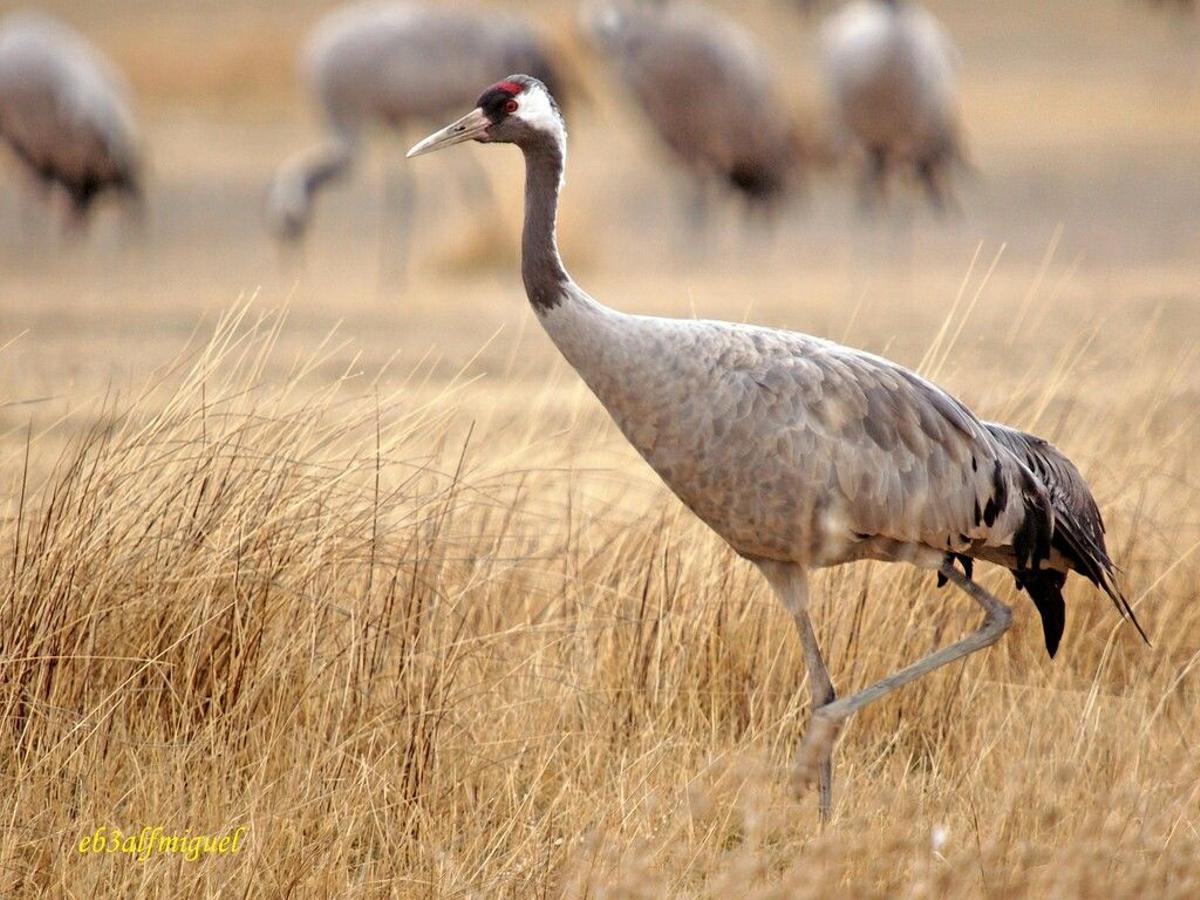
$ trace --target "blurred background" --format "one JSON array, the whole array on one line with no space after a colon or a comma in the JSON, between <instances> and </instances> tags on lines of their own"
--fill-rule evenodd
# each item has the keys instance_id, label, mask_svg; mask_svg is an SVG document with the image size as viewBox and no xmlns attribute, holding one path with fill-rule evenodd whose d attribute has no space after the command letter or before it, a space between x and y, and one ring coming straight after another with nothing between
<instances>
[{"instance_id":1,"label":"blurred background","mask_svg":"<svg viewBox=\"0 0 1200 900\"><path fill-rule=\"evenodd\" d=\"M632 310L765 320L843 339L854 311L932 327L941 320L978 248L984 265L1006 244L995 275L1022 296L1048 258L1063 291L1089 293L1093 284L1130 305L1195 288L1200 256L1200 45L1194 9L1130 0L1022 0L1001 4L935 0L928 4L961 50L962 128L974 174L956 177L961 213L938 218L902 189L887 213L868 220L857 212L854 164L809 168L768 229L747 221L737 200L715 203L704 241L687 249L690 178L650 131L617 72L579 38L575 4L554 2L494 3L494 10L525 14L564 58L575 88L568 114L571 148L560 233L564 256L576 279L612 305ZM294 326L322 333L338 320L370 360L433 349L455 371L502 325L522 332L529 324L516 264L523 171L512 149L467 148L487 174L499 205L468 199L446 155L405 162L402 153L423 131L373 132L352 175L322 192L303 245L282 249L267 230L267 190L277 165L328 134L296 60L308 31L336 5L322 2L112 0L85 4L58 0L39 7L71 24L107 54L128 80L145 145L145 222L131 229L114 206L100 201L89 233L64 235L59 214L40 203L7 153L0 156L0 332L25 335L0 358L4 376L28 382L27 396L61 396L172 354L201 319L252 293L272 307L290 303ZM827 101L817 59L820 22L836 5L759 0L717 5L762 45L790 115L817 136L828 134ZM417 180L409 267L392 263L396 214L387 212L387 184L405 166ZM548 360L548 344L537 341L533 352Z\"/></svg>"}]
</instances>

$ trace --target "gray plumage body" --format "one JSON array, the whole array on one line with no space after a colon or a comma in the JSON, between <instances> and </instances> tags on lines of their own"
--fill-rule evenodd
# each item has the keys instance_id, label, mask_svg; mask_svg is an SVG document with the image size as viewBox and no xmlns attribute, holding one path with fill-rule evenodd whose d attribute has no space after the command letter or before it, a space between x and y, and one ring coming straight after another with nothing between
<instances>
[{"instance_id":1,"label":"gray plumage body","mask_svg":"<svg viewBox=\"0 0 1200 900\"><path fill-rule=\"evenodd\" d=\"M346 172L356 157L364 132L375 127L400 129L440 117L474 99L479 84L494 80L515 69L532 71L553 84L556 78L544 43L532 27L519 18L488 10L410 2L369 2L338 9L316 24L303 52L301 66L307 84L331 132L331 139L286 161L277 172L268 196L268 212L273 229L283 237L299 237L308 225L315 193L324 185Z\"/></svg>"},{"instance_id":2,"label":"gray plumage body","mask_svg":"<svg viewBox=\"0 0 1200 900\"><path fill-rule=\"evenodd\" d=\"M1100 513L1078 469L1053 444L1015 429L982 421L949 394L909 370L880 357L803 334L735 323L625 315L601 306L569 282L562 303L539 314L552 339L596 395L631 444L682 501L745 558L817 569L858 560L904 561L935 569L946 559L981 559L1009 568L1042 614L1047 650L1055 654L1066 616L1061 594L1067 571L1078 571L1107 593L1123 614L1130 610L1116 586Z\"/></svg>"},{"instance_id":3,"label":"gray plumage body","mask_svg":"<svg viewBox=\"0 0 1200 900\"><path fill-rule=\"evenodd\" d=\"M592 43L613 62L619 76L636 101L657 136L676 157L701 179L717 177L752 200L773 200L785 190L798 160L796 136L788 116L781 114L780 93L764 49L741 26L713 10L696 3L668 2L659 5L601 4L592 6L585 15L584 27Z\"/></svg>"},{"instance_id":4,"label":"gray plumage body","mask_svg":"<svg viewBox=\"0 0 1200 900\"><path fill-rule=\"evenodd\" d=\"M25 12L12 14L0 22L0 135L35 178L66 190L77 215L85 216L98 194L111 190L137 195L141 168L138 133L127 87L118 72L88 41L67 26L41 14Z\"/></svg>"},{"instance_id":5,"label":"gray plumage body","mask_svg":"<svg viewBox=\"0 0 1200 900\"><path fill-rule=\"evenodd\" d=\"M888 169L897 166L911 168L923 182L935 205L942 205L947 167L963 159L960 130L960 106L957 88L958 53L950 39L933 15L909 0L855 0L833 14L822 29L823 65L835 117L844 138L859 146L868 157L871 168L869 189L880 191Z\"/></svg>"},{"instance_id":6,"label":"gray plumage body","mask_svg":"<svg viewBox=\"0 0 1200 900\"><path fill-rule=\"evenodd\" d=\"M915 374L884 359L803 334L734 323L624 315L600 306L572 284L563 303L540 314L547 331L615 420L625 436L683 502L743 556L821 568L863 558L940 560L948 552L980 556L1018 569L1016 541L1028 515L1053 517L1046 489L1017 455L956 400Z\"/></svg>"}]
</instances>

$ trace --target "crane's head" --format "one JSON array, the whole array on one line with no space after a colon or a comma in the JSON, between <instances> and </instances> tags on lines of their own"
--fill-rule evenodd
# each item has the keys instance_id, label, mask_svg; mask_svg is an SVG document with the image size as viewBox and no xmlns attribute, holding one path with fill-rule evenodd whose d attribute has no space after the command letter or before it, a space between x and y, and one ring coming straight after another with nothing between
<instances>
[{"instance_id":1,"label":"crane's head","mask_svg":"<svg viewBox=\"0 0 1200 900\"><path fill-rule=\"evenodd\" d=\"M544 84L537 79L527 75L513 75L491 86L479 97L475 109L458 120L425 138L410 149L406 156L412 157L471 140L484 143L513 143L523 147L529 147L551 139L561 150L565 141L565 126L557 105Z\"/></svg>"}]
</instances>

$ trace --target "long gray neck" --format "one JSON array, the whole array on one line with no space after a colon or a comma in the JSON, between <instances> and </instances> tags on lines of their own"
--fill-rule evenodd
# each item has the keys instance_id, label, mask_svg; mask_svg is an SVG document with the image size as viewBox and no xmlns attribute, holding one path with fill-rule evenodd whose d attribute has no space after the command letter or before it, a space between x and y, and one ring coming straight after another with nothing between
<instances>
[{"instance_id":1,"label":"long gray neck","mask_svg":"<svg viewBox=\"0 0 1200 900\"><path fill-rule=\"evenodd\" d=\"M565 285L570 281L558 253L555 232L558 198L564 167L563 149L551 135L539 135L537 139L522 146L526 164L525 207L522 241L522 275L528 299L538 313L543 313L554 308L562 301Z\"/></svg>"},{"instance_id":2,"label":"long gray neck","mask_svg":"<svg viewBox=\"0 0 1200 900\"><path fill-rule=\"evenodd\" d=\"M303 174L304 183L303 187L305 195L310 203L317 192L346 173L354 159L356 148L354 143L339 139L315 149L309 159Z\"/></svg>"},{"instance_id":3,"label":"long gray neck","mask_svg":"<svg viewBox=\"0 0 1200 900\"><path fill-rule=\"evenodd\" d=\"M555 237L555 216L564 163L565 136L561 131L557 134L543 132L521 146L526 160L525 218L522 245L522 272L527 295L541 325L568 363L576 370L607 409L615 415L629 389L618 376L620 358L636 351L642 326L634 318L600 304L575 285L566 272L559 257Z\"/></svg>"},{"instance_id":4,"label":"long gray neck","mask_svg":"<svg viewBox=\"0 0 1200 900\"><path fill-rule=\"evenodd\" d=\"M356 151L356 143L339 137L332 141L306 150L284 162L277 171L271 188L270 209L273 227L282 238L295 239L301 237L309 225L315 195L328 183L342 176L352 164Z\"/></svg>"}]
</instances>

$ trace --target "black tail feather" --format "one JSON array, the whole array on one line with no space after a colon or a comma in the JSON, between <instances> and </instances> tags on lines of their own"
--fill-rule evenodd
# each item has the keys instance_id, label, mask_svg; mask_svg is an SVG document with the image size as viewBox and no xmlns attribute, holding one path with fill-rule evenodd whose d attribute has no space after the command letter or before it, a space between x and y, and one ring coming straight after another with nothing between
<instances>
[{"instance_id":1,"label":"black tail feather","mask_svg":"<svg viewBox=\"0 0 1200 900\"><path fill-rule=\"evenodd\" d=\"M1056 551L1072 568L1087 578L1108 596L1120 615L1131 622L1143 640L1149 645L1148 637L1116 582L1116 568L1108 554L1104 540L1104 524L1099 510L1082 476L1070 460L1048 442L1033 435L992 423L986 423L987 429L1019 459L1045 488L1051 507L1051 515L1030 505L1015 541L1018 583L1035 583L1030 593L1046 621L1043 602L1061 607L1061 582L1050 592L1049 582L1030 577L1043 573L1038 564L1050 549ZM1038 600L1037 590L1044 600ZM1050 643L1047 629L1047 648Z\"/></svg>"},{"instance_id":2,"label":"black tail feather","mask_svg":"<svg viewBox=\"0 0 1200 900\"><path fill-rule=\"evenodd\" d=\"M1057 522L1052 545L1079 572L1086 577L1109 597L1120 614L1131 622L1145 643L1150 644L1149 638L1138 620L1130 604L1116 584L1116 568L1103 545L1102 531L1095 538L1069 517L1061 517Z\"/></svg>"},{"instance_id":3,"label":"black tail feather","mask_svg":"<svg viewBox=\"0 0 1200 900\"><path fill-rule=\"evenodd\" d=\"M1041 569L1036 571L1030 570L1013 571L1018 588L1024 589L1030 596L1039 612L1042 622L1046 648L1050 657L1054 658L1060 643L1065 624L1065 605L1061 592L1066 579L1066 573L1050 569Z\"/></svg>"}]
</instances>

